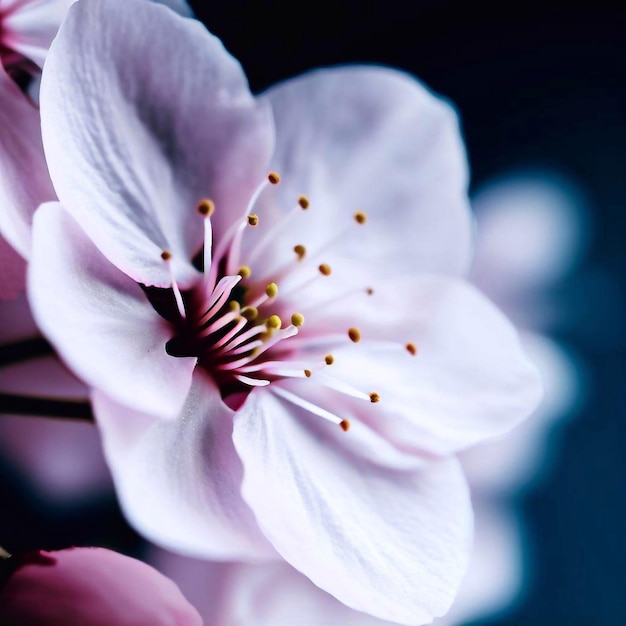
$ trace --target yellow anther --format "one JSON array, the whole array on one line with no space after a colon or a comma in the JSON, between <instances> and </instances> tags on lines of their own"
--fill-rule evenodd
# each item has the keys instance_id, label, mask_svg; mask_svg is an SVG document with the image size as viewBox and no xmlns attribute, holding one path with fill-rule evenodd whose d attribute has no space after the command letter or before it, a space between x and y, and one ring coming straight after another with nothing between
<instances>
[{"instance_id":1,"label":"yellow anther","mask_svg":"<svg viewBox=\"0 0 626 626\"><path fill-rule=\"evenodd\" d=\"M302 260L305 257L306 253L306 249L304 245L299 244L293 247L293 249L297 256L298 256L298 260Z\"/></svg>"},{"instance_id":2,"label":"yellow anther","mask_svg":"<svg viewBox=\"0 0 626 626\"><path fill-rule=\"evenodd\" d=\"M255 320L258 316L258 309L255 307L245 307L241 309L241 314L246 320L251 321Z\"/></svg>"},{"instance_id":3,"label":"yellow anther","mask_svg":"<svg viewBox=\"0 0 626 626\"><path fill-rule=\"evenodd\" d=\"M310 205L310 203L308 199L305 195L301 195L298 199L298 203L300 207L304 210L308 209Z\"/></svg>"},{"instance_id":4,"label":"yellow anther","mask_svg":"<svg viewBox=\"0 0 626 626\"><path fill-rule=\"evenodd\" d=\"M299 313L294 313L291 317L291 322L293 326L300 327L303 325L305 320L303 315Z\"/></svg>"},{"instance_id":5,"label":"yellow anther","mask_svg":"<svg viewBox=\"0 0 626 626\"><path fill-rule=\"evenodd\" d=\"M375 392L372 392L369 394L370 400L372 403L376 403L380 401L380 397L379 393Z\"/></svg>"},{"instance_id":6,"label":"yellow anther","mask_svg":"<svg viewBox=\"0 0 626 626\"><path fill-rule=\"evenodd\" d=\"M161 257L163 261L169 261L172 257L172 255L170 251L165 250L161 252Z\"/></svg>"},{"instance_id":7,"label":"yellow anther","mask_svg":"<svg viewBox=\"0 0 626 626\"><path fill-rule=\"evenodd\" d=\"M257 214L252 213L247 216L248 225L253 226L253 227L258 225L259 219Z\"/></svg>"},{"instance_id":8,"label":"yellow anther","mask_svg":"<svg viewBox=\"0 0 626 626\"><path fill-rule=\"evenodd\" d=\"M324 360L327 365L332 365L334 362L334 358L332 354L327 354L329 355L326 355Z\"/></svg>"},{"instance_id":9,"label":"yellow anther","mask_svg":"<svg viewBox=\"0 0 626 626\"><path fill-rule=\"evenodd\" d=\"M266 295L271 298L275 298L277 296L278 292L278 287L276 283L272 282L267 285L265 291Z\"/></svg>"},{"instance_id":10,"label":"yellow anther","mask_svg":"<svg viewBox=\"0 0 626 626\"><path fill-rule=\"evenodd\" d=\"M369 287L371 288L367 288L366 291L367 295L371 295L370 296L374 294L374 292L373 288Z\"/></svg>"},{"instance_id":11,"label":"yellow anther","mask_svg":"<svg viewBox=\"0 0 626 626\"><path fill-rule=\"evenodd\" d=\"M361 336L360 331L356 328L354 327L350 327L348 331L348 335L351 341L355 343L359 342L361 338Z\"/></svg>"},{"instance_id":12,"label":"yellow anther","mask_svg":"<svg viewBox=\"0 0 626 626\"><path fill-rule=\"evenodd\" d=\"M245 278L249 278L251 274L251 270L249 266L241 266L238 271L238 275L245 279Z\"/></svg>"},{"instance_id":13,"label":"yellow anther","mask_svg":"<svg viewBox=\"0 0 626 626\"><path fill-rule=\"evenodd\" d=\"M328 264L322 263L318 268L321 274L325 276L329 276L331 273L331 268Z\"/></svg>"},{"instance_id":14,"label":"yellow anther","mask_svg":"<svg viewBox=\"0 0 626 626\"><path fill-rule=\"evenodd\" d=\"M238 311L240 307L240 305L236 300L232 300L228 302L228 304L229 310L232 312Z\"/></svg>"},{"instance_id":15,"label":"yellow anther","mask_svg":"<svg viewBox=\"0 0 626 626\"><path fill-rule=\"evenodd\" d=\"M282 324L282 321L279 316L274 314L267 319L265 323L268 329L280 329Z\"/></svg>"},{"instance_id":16,"label":"yellow anther","mask_svg":"<svg viewBox=\"0 0 626 626\"><path fill-rule=\"evenodd\" d=\"M406 350L414 357L417 353L417 348L414 343L410 342L408 342L405 346Z\"/></svg>"},{"instance_id":17,"label":"yellow anther","mask_svg":"<svg viewBox=\"0 0 626 626\"><path fill-rule=\"evenodd\" d=\"M213 201L209 199L204 199L198 204L197 209L200 214L206 217L210 217L215 211L215 205Z\"/></svg>"},{"instance_id":18,"label":"yellow anther","mask_svg":"<svg viewBox=\"0 0 626 626\"><path fill-rule=\"evenodd\" d=\"M304 373L307 378L309 378L313 375L312 374L311 370L305 368Z\"/></svg>"},{"instance_id":19,"label":"yellow anther","mask_svg":"<svg viewBox=\"0 0 626 626\"><path fill-rule=\"evenodd\" d=\"M280 181L280 176L277 172L271 171L268 175L268 179L271 184L273 185L277 185Z\"/></svg>"},{"instance_id":20,"label":"yellow anther","mask_svg":"<svg viewBox=\"0 0 626 626\"><path fill-rule=\"evenodd\" d=\"M343 431L346 432L350 429L350 423L347 419L343 419L339 424Z\"/></svg>"},{"instance_id":21,"label":"yellow anther","mask_svg":"<svg viewBox=\"0 0 626 626\"><path fill-rule=\"evenodd\" d=\"M357 223L361 225L366 223L367 219L367 214L361 211L357 211L354 215L354 218Z\"/></svg>"}]
</instances>

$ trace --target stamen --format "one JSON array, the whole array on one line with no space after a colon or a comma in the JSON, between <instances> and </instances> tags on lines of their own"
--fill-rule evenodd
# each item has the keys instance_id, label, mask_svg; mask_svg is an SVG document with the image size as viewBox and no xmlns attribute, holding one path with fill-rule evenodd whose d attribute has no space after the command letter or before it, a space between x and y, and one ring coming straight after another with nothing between
<instances>
[{"instance_id":1,"label":"stamen","mask_svg":"<svg viewBox=\"0 0 626 626\"><path fill-rule=\"evenodd\" d=\"M272 389L274 393L295 405L313 414L323 418L331 422L340 426L345 431L349 430L350 425L349 421L341 418L330 412L276 385L272 385Z\"/></svg>"},{"instance_id":2,"label":"stamen","mask_svg":"<svg viewBox=\"0 0 626 626\"><path fill-rule=\"evenodd\" d=\"M353 343L357 343L360 341L361 337L360 331L356 328L352 327L348 329L348 335L350 339Z\"/></svg>"},{"instance_id":3,"label":"stamen","mask_svg":"<svg viewBox=\"0 0 626 626\"><path fill-rule=\"evenodd\" d=\"M374 294L374 289L370 287L369 287L367 288L366 289L366 294L370 296Z\"/></svg>"},{"instance_id":4,"label":"stamen","mask_svg":"<svg viewBox=\"0 0 626 626\"><path fill-rule=\"evenodd\" d=\"M327 370L325 369L319 372L319 378L316 377L318 384L319 384L349 396L372 402L378 402L380 399L378 392L366 393L345 382L327 374Z\"/></svg>"},{"instance_id":5,"label":"stamen","mask_svg":"<svg viewBox=\"0 0 626 626\"><path fill-rule=\"evenodd\" d=\"M182 320L186 319L184 304L181 293L174 275L171 263L172 255L167 249L161 252L161 258L167 265L170 276L172 287L178 311Z\"/></svg>"},{"instance_id":6,"label":"stamen","mask_svg":"<svg viewBox=\"0 0 626 626\"><path fill-rule=\"evenodd\" d=\"M334 362L334 358L332 354L327 354L329 355L326 355L324 360L327 365L332 365Z\"/></svg>"},{"instance_id":7,"label":"stamen","mask_svg":"<svg viewBox=\"0 0 626 626\"><path fill-rule=\"evenodd\" d=\"M271 315L266 321L265 324L267 328L271 330L275 330L280 329L282 325L282 321L279 316L274 314L275 315Z\"/></svg>"},{"instance_id":8,"label":"stamen","mask_svg":"<svg viewBox=\"0 0 626 626\"><path fill-rule=\"evenodd\" d=\"M308 369L304 369L304 373L307 378L310 378L312 375L312 371Z\"/></svg>"},{"instance_id":9,"label":"stamen","mask_svg":"<svg viewBox=\"0 0 626 626\"><path fill-rule=\"evenodd\" d=\"M204 239L203 254L203 268L205 282L208 277L210 272L212 260L212 226L210 218L215 213L215 205L213 201L209 199L203 199L198 205L197 209L199 214L203 216Z\"/></svg>"},{"instance_id":10,"label":"stamen","mask_svg":"<svg viewBox=\"0 0 626 626\"><path fill-rule=\"evenodd\" d=\"M253 227L257 226L259 222L259 218L257 214L252 213L247 216L247 218L248 224Z\"/></svg>"},{"instance_id":11,"label":"stamen","mask_svg":"<svg viewBox=\"0 0 626 626\"><path fill-rule=\"evenodd\" d=\"M302 260L306 255L306 249L304 245L298 244L293 248L293 249L296 254L298 258L298 260Z\"/></svg>"},{"instance_id":12,"label":"stamen","mask_svg":"<svg viewBox=\"0 0 626 626\"><path fill-rule=\"evenodd\" d=\"M357 223L357 224L361 225L365 224L367 220L367 214L361 211L357 211L354 215L354 218Z\"/></svg>"},{"instance_id":13,"label":"stamen","mask_svg":"<svg viewBox=\"0 0 626 626\"><path fill-rule=\"evenodd\" d=\"M238 284L241 278L238 274L233 276L225 276L221 278L219 282L212 291L207 305L207 309L198 321L201 324L206 321L210 320L213 315L218 312L226 302L230 296L233 288Z\"/></svg>"},{"instance_id":14,"label":"stamen","mask_svg":"<svg viewBox=\"0 0 626 626\"><path fill-rule=\"evenodd\" d=\"M238 271L237 274L241 276L243 278L249 278L251 275L251 268L248 266L241 266Z\"/></svg>"},{"instance_id":15,"label":"stamen","mask_svg":"<svg viewBox=\"0 0 626 626\"><path fill-rule=\"evenodd\" d=\"M303 315L299 313L294 313L291 317L291 323L295 326L299 328L303 325L305 320Z\"/></svg>"},{"instance_id":16,"label":"stamen","mask_svg":"<svg viewBox=\"0 0 626 626\"><path fill-rule=\"evenodd\" d=\"M250 386L266 386L270 384L270 380L260 379L256 379L241 375L235 375L235 378L241 382Z\"/></svg>"},{"instance_id":17,"label":"stamen","mask_svg":"<svg viewBox=\"0 0 626 626\"><path fill-rule=\"evenodd\" d=\"M417 348L414 343L410 342L408 342L405 346L406 350L413 356L415 356L418 352Z\"/></svg>"},{"instance_id":18,"label":"stamen","mask_svg":"<svg viewBox=\"0 0 626 626\"><path fill-rule=\"evenodd\" d=\"M380 395L376 392L372 392L369 394L370 400L373 403L378 403L380 400Z\"/></svg>"},{"instance_id":19,"label":"stamen","mask_svg":"<svg viewBox=\"0 0 626 626\"><path fill-rule=\"evenodd\" d=\"M330 276L331 274L331 268L328 264L324 263L319 265L318 269L320 273L324 276Z\"/></svg>"},{"instance_id":20,"label":"stamen","mask_svg":"<svg viewBox=\"0 0 626 626\"><path fill-rule=\"evenodd\" d=\"M249 321L253 321L257 318L259 313L256 307L247 306L241 309L241 315Z\"/></svg>"},{"instance_id":21,"label":"stamen","mask_svg":"<svg viewBox=\"0 0 626 626\"><path fill-rule=\"evenodd\" d=\"M298 203L300 207L304 210L308 209L310 205L310 203L308 199L305 195L301 195L298 199Z\"/></svg>"},{"instance_id":22,"label":"stamen","mask_svg":"<svg viewBox=\"0 0 626 626\"><path fill-rule=\"evenodd\" d=\"M273 185L277 185L280 181L280 176L277 172L273 171L271 171L268 175L268 181Z\"/></svg>"},{"instance_id":23,"label":"stamen","mask_svg":"<svg viewBox=\"0 0 626 626\"><path fill-rule=\"evenodd\" d=\"M209 199L203 199L198 205L197 209L200 214L205 217L209 217L213 215L215 211L215 205L213 201Z\"/></svg>"}]
</instances>

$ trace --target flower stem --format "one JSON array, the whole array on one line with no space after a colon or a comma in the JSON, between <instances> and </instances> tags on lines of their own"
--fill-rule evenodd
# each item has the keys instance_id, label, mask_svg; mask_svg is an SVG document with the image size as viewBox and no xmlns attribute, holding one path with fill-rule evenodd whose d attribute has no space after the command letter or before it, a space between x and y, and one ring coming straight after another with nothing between
<instances>
[{"instance_id":1,"label":"flower stem","mask_svg":"<svg viewBox=\"0 0 626 626\"><path fill-rule=\"evenodd\" d=\"M89 403L82 401L65 400L50 398L45 398L12 394L0 393L0 414L21 415L93 422L94 418Z\"/></svg>"}]
</instances>

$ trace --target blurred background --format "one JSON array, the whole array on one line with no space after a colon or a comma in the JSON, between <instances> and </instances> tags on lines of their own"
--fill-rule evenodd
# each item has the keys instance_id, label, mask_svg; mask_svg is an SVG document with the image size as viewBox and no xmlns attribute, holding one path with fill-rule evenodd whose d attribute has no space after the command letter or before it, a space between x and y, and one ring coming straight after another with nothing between
<instances>
[{"instance_id":1,"label":"blurred background","mask_svg":"<svg viewBox=\"0 0 626 626\"><path fill-rule=\"evenodd\" d=\"M244 66L254 92L314 67L363 62L388 65L411 73L454 104L460 115L472 172L471 191L477 215L477 260L472 279L523 329L525 338L544 359L550 389L533 431L516 439L525 443L514 452L511 443L482 457L491 459L492 484L475 458L465 460L476 487L476 501L513 511L514 540L522 543L511 555L516 573L504 600L470 623L501 626L530 624L625 625L626 605L622 570L626 557L626 400L625 387L626 318L624 295L626 271L626 13L598 2L580 10L551 4L502 4L498 9L464 2L386 2L326 1L285 6L248 2L209 3L191 2L196 14ZM85 424L72 425L72 435L44 426L66 449L54 469L44 463L46 445L34 443L33 424L39 432L41 420L0 417L1 537L15 551L29 547L101 544L144 557L150 550L122 519L105 474L71 461L77 444L85 454L98 459L97 441L90 450L79 431L93 428Z\"/></svg>"}]
</instances>

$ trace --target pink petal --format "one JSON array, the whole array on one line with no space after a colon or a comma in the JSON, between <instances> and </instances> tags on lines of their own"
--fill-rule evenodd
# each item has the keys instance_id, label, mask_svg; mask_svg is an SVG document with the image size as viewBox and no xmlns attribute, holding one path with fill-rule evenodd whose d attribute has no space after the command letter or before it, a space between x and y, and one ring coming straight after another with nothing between
<instances>
[{"instance_id":1,"label":"pink petal","mask_svg":"<svg viewBox=\"0 0 626 626\"><path fill-rule=\"evenodd\" d=\"M56 198L48 174L43 152L40 130L39 112L0 66L0 207L0 231L2 235L22 257L28 258L30 247L30 226L33 213L40 203Z\"/></svg>"},{"instance_id":2,"label":"pink petal","mask_svg":"<svg viewBox=\"0 0 626 626\"><path fill-rule=\"evenodd\" d=\"M0 621L4 624L24 626L114 626L200 626L202 621L198 613L186 600L176 585L145 563L103 548L73 548L60 551L26 553L0 591Z\"/></svg>"},{"instance_id":3,"label":"pink petal","mask_svg":"<svg viewBox=\"0 0 626 626\"><path fill-rule=\"evenodd\" d=\"M29 277L29 295L34 315L40 327L72 370L89 385L101 390L129 407L158 416L171 417L179 411L188 392L195 363L195 358L176 358L168 355L165 348L174 331L154 310L140 287L111 264L94 246L71 216L57 202L41 206L34 220L33 235L34 244Z\"/></svg>"},{"instance_id":4,"label":"pink petal","mask_svg":"<svg viewBox=\"0 0 626 626\"><path fill-rule=\"evenodd\" d=\"M12 8L11 3L3 10L2 21L2 37L4 45L18 52L41 68L51 43L69 7L76 0L25 0L19 3L15 2Z\"/></svg>"},{"instance_id":5,"label":"pink petal","mask_svg":"<svg viewBox=\"0 0 626 626\"><path fill-rule=\"evenodd\" d=\"M28 302L25 293L20 296L11 300L0 302L0 344L10 343L39 336L40 332L32 316Z\"/></svg>"},{"instance_id":6,"label":"pink petal","mask_svg":"<svg viewBox=\"0 0 626 626\"><path fill-rule=\"evenodd\" d=\"M277 132L277 146L271 164L282 176L281 184L263 194L259 211L260 227L249 232L250 242L263 235L263 223L280 221L282 215L294 206L300 194L308 196L311 207L273 239L273 245L266 249L262 271L276 267L293 258L293 245L302 243L312 252L334 237L345 233L322 260L333 264L336 258L347 258L366 266L372 274L425 271L461 274L468 268L471 249L471 219L467 194L468 176L466 158L454 110L410 76L388 69L369 67L351 67L315 71L272 88L264 96L272 105ZM361 227L354 223L353 214L364 210L369 220Z\"/></svg>"},{"instance_id":7,"label":"pink petal","mask_svg":"<svg viewBox=\"0 0 626 626\"><path fill-rule=\"evenodd\" d=\"M327 438L328 429L334 429L337 438L351 436L334 425L293 409L264 389L250 395L244 406L235 416L234 443L245 469L242 491L244 499L251 507L264 533L283 557L320 587L350 607L402 624L425 624L449 608L466 566L471 544L471 511L464 479L455 460L445 460L430 464L420 470L402 472L377 466L361 456L336 447Z\"/></svg>"},{"instance_id":8,"label":"pink petal","mask_svg":"<svg viewBox=\"0 0 626 626\"><path fill-rule=\"evenodd\" d=\"M144 535L156 543L185 554L215 559L276 559L274 551L260 532L251 511L241 498L240 487L243 471L232 443L232 412L223 402L212 380L198 370L184 407L176 420L164 421L124 408L97 391L93 396L94 409L103 437L106 458L112 471L122 506L129 521Z\"/></svg>"},{"instance_id":9,"label":"pink petal","mask_svg":"<svg viewBox=\"0 0 626 626\"><path fill-rule=\"evenodd\" d=\"M165 248L173 253L173 269L182 287L190 284L197 274L189 262L203 243L202 218L196 210L198 202L207 196L217 203L216 222L242 214L250 195L264 175L274 136L268 106L254 102L239 64L225 52L219 40L209 34L198 21L181 18L166 8L143 0L91 0L73 6L50 51L41 86L42 125L46 152L58 197L105 255L132 278L145 284L167 286L171 279L159 255Z\"/></svg>"},{"instance_id":10,"label":"pink petal","mask_svg":"<svg viewBox=\"0 0 626 626\"><path fill-rule=\"evenodd\" d=\"M0 300L14 300L25 290L26 262L6 241L1 235L0 237Z\"/></svg>"}]
</instances>

